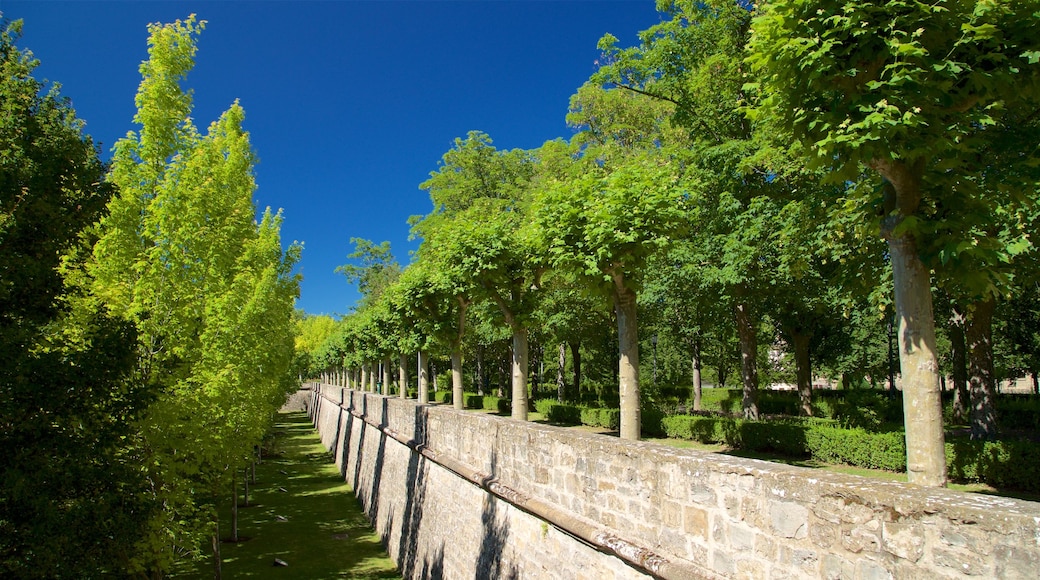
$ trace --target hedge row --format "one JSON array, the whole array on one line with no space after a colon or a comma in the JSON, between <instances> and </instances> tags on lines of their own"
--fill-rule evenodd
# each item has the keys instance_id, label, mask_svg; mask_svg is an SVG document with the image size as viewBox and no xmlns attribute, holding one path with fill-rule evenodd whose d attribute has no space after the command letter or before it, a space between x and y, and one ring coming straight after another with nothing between
<instances>
[{"instance_id":1,"label":"hedge row","mask_svg":"<svg viewBox=\"0 0 1040 580\"><path fill-rule=\"evenodd\" d=\"M467 394L466 393L464 407L468 409L481 409L494 411L501 414L510 414L511 410L511 403L510 399L503 398L487 395Z\"/></svg>"},{"instance_id":2,"label":"hedge row","mask_svg":"<svg viewBox=\"0 0 1040 580\"><path fill-rule=\"evenodd\" d=\"M719 417L681 415L665 417L663 423L667 437L693 440L705 443L724 444L741 449L773 452L792 457L810 457L819 461L900 472L905 471L906 452L904 434L900 432L875 433L861 429L845 429L825 420L751 421ZM1004 441L988 442L955 439L946 442L946 456L949 479L961 482L982 482L999 489L1011 489L1040 494L1040 445L1027 441Z\"/></svg>"}]
</instances>

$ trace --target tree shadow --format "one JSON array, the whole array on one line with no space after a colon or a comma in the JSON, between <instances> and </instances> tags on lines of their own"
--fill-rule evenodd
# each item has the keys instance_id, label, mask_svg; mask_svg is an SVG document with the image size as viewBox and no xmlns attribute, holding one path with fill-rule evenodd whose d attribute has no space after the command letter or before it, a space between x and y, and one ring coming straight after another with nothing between
<instances>
[{"instance_id":1,"label":"tree shadow","mask_svg":"<svg viewBox=\"0 0 1040 580\"><path fill-rule=\"evenodd\" d=\"M434 580L440 580L443 578L444 562L444 549L443 544L438 549L437 554L431 559L424 559L421 573L418 578ZM404 573L402 577L411 577L410 573Z\"/></svg>"},{"instance_id":2,"label":"tree shadow","mask_svg":"<svg viewBox=\"0 0 1040 580\"><path fill-rule=\"evenodd\" d=\"M486 491L481 519L483 530L483 535L476 565L475 578L481 580L513 579L518 578L518 571L514 565L503 570L503 557L509 534L509 524L505 517L500 517L498 511L501 500ZM497 452L493 450L491 458L491 472L486 478L486 482L492 480L495 476L497 461Z\"/></svg>"},{"instance_id":3,"label":"tree shadow","mask_svg":"<svg viewBox=\"0 0 1040 580\"><path fill-rule=\"evenodd\" d=\"M422 512L426 497L428 472L426 459L421 455L421 450L427 445L427 417L424 406L416 405L414 409L414 424L412 441L414 445L411 449L406 475L406 483L409 487L404 507L398 550L398 560L403 576L407 578L414 577L418 547L419 530L422 518ZM431 568L429 561L424 561L421 578L440 578L443 571L443 549L442 547Z\"/></svg>"}]
</instances>

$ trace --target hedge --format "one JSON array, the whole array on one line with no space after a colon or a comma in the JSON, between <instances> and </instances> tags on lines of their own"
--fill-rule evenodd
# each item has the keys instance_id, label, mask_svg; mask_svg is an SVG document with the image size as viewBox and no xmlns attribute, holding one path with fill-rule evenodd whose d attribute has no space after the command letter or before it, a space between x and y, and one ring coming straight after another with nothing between
<instances>
[{"instance_id":1,"label":"hedge","mask_svg":"<svg viewBox=\"0 0 1040 580\"><path fill-rule=\"evenodd\" d=\"M904 433L899 431L875 433L859 428L848 429L837 426L833 421L815 419L759 422L715 416L676 415L665 417L662 422L666 436L714 444L725 444L738 449L775 452L790 457L811 457L818 461L899 472L905 471L906 453ZM951 438L945 445L949 479L961 482L981 482L999 489L1009 489L1040 493L1040 445L1029 441L1007 441L985 442Z\"/></svg>"}]
</instances>

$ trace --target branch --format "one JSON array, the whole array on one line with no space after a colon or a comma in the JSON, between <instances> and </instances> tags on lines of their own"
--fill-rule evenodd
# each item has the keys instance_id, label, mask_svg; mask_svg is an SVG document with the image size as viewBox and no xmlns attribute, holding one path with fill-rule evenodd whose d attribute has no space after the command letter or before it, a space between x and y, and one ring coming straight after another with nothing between
<instances>
[{"instance_id":1,"label":"branch","mask_svg":"<svg viewBox=\"0 0 1040 580\"><path fill-rule=\"evenodd\" d=\"M623 84L617 84L616 86L644 96L661 100L674 104L678 108L685 110L691 113L690 117L696 120L705 132L711 135L715 142L720 144L724 141L700 116L692 114L692 111L680 101L676 99L634 87L634 86Z\"/></svg>"}]
</instances>

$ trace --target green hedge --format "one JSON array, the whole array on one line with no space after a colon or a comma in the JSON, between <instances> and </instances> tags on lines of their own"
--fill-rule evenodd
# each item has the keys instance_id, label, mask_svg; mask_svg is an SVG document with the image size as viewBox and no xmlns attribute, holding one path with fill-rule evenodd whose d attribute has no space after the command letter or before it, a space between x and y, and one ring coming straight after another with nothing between
<instances>
[{"instance_id":1,"label":"green hedge","mask_svg":"<svg viewBox=\"0 0 1040 580\"><path fill-rule=\"evenodd\" d=\"M581 409L580 419L582 424L590 426L599 427L615 430L620 428L620 409L604 408L585 407Z\"/></svg>"},{"instance_id":2,"label":"green hedge","mask_svg":"<svg viewBox=\"0 0 1040 580\"><path fill-rule=\"evenodd\" d=\"M564 404L558 402L552 399L541 399L535 401L535 407L536 411L544 416L547 422L558 425L577 425L582 423L581 416L582 408L574 405Z\"/></svg>"},{"instance_id":3,"label":"green hedge","mask_svg":"<svg viewBox=\"0 0 1040 580\"><path fill-rule=\"evenodd\" d=\"M973 441L966 439L958 439L946 442L946 455L948 474L952 480L985 483L999 489L1013 489L1040 493L1040 445L1031 441Z\"/></svg>"},{"instance_id":4,"label":"green hedge","mask_svg":"<svg viewBox=\"0 0 1040 580\"><path fill-rule=\"evenodd\" d=\"M906 471L906 451L904 433L896 431L877 433L858 428L849 429L840 427L831 421L817 419L755 422L725 417L679 415L665 417L662 422L667 437L691 440L712 444L724 444L740 449L775 452L791 457L811 457L819 461L899 472ZM946 442L946 457L949 477L952 481L985 483L996 488L1040 493L1040 445L1029 441L1009 441L987 442L954 439Z\"/></svg>"},{"instance_id":5,"label":"green hedge","mask_svg":"<svg viewBox=\"0 0 1040 580\"><path fill-rule=\"evenodd\" d=\"M445 391L437 391L433 393L433 400L436 402L451 404L453 399L452 396L452 391L447 390Z\"/></svg>"}]
</instances>

